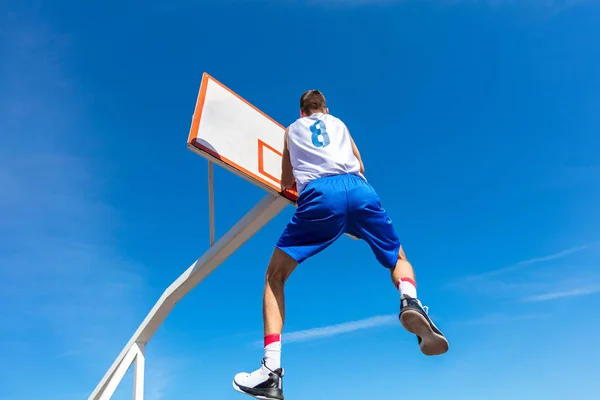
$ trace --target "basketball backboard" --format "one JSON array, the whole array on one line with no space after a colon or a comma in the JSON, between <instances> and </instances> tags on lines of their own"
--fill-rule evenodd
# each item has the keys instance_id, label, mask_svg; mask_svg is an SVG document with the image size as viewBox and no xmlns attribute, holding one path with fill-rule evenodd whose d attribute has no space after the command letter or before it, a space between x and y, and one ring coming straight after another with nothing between
<instances>
[{"instance_id":1,"label":"basketball backboard","mask_svg":"<svg viewBox=\"0 0 600 400\"><path fill-rule=\"evenodd\" d=\"M269 191L281 192L280 178L283 144L285 128L256 107L208 74L204 73L199 91L188 140L188 148L200 155L217 163L253 183ZM289 190L283 193L286 198L296 202L298 195L295 190Z\"/></svg>"}]
</instances>

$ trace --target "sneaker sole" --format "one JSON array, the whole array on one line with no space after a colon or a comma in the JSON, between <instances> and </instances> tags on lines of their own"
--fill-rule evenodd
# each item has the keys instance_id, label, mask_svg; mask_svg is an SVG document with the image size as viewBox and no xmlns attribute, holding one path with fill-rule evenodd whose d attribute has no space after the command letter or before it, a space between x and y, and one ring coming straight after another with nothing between
<instances>
[{"instance_id":1,"label":"sneaker sole","mask_svg":"<svg viewBox=\"0 0 600 400\"><path fill-rule=\"evenodd\" d=\"M269 397L257 395L254 395L243 390L234 382L236 381L232 381L233 388L237 391L243 394L245 394L251 397L262 400L283 400L279 398L277 398Z\"/></svg>"},{"instance_id":2,"label":"sneaker sole","mask_svg":"<svg viewBox=\"0 0 600 400\"><path fill-rule=\"evenodd\" d=\"M407 310L400 315L400 322L406 330L422 338L420 346L421 351L426 355L430 356L439 355L447 352L449 348L449 344L445 337L438 334L434 331L425 317L416 311L411 310Z\"/></svg>"}]
</instances>

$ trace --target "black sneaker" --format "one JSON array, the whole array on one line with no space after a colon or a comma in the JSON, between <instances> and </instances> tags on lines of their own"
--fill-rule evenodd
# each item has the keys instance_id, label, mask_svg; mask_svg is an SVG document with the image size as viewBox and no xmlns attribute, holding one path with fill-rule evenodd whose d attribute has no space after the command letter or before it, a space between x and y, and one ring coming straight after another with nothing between
<instances>
[{"instance_id":1,"label":"black sneaker","mask_svg":"<svg viewBox=\"0 0 600 400\"><path fill-rule=\"evenodd\" d=\"M283 378L284 372L282 368L279 368L273 371L267 368L263 359L262 363L266 369L270 371L266 380L252 386L247 383L252 374L259 372L257 371L251 374L245 373L239 373L234 377L233 384L234 389L241 393L243 393L262 400L284 400L283 389Z\"/></svg>"},{"instance_id":2,"label":"black sneaker","mask_svg":"<svg viewBox=\"0 0 600 400\"><path fill-rule=\"evenodd\" d=\"M449 350L449 343L442 333L435 325L429 317L427 313L427 307L423 307L418 299L407 298L402 300L401 305L401 310L399 316L400 321L404 328L417 336L420 348L423 353L430 356L443 354Z\"/></svg>"}]
</instances>

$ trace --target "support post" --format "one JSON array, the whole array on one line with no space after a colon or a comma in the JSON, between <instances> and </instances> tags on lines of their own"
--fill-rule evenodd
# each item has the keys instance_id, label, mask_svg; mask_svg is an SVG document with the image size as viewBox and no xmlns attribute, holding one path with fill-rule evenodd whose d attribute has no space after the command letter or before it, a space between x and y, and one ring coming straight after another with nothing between
<instances>
[{"instance_id":1,"label":"support post","mask_svg":"<svg viewBox=\"0 0 600 400\"><path fill-rule=\"evenodd\" d=\"M103 391L99 395L98 400L109 400L112 396L121 381L134 360L136 356L136 349L130 348L123 357L121 361L112 372L109 377L110 379L107 381Z\"/></svg>"},{"instance_id":2,"label":"support post","mask_svg":"<svg viewBox=\"0 0 600 400\"><path fill-rule=\"evenodd\" d=\"M145 346L176 304L199 283L289 204L288 200L282 196L276 196L269 193L202 256L196 261L178 278L168 287L143 321L90 396L87 400L105 400L109 399L133 360L134 355L139 354L133 346Z\"/></svg>"},{"instance_id":3,"label":"support post","mask_svg":"<svg viewBox=\"0 0 600 400\"><path fill-rule=\"evenodd\" d=\"M214 163L208 159L208 185L209 207L209 219L210 241L210 246L213 246L215 242L215 224L214 201Z\"/></svg>"},{"instance_id":4,"label":"support post","mask_svg":"<svg viewBox=\"0 0 600 400\"><path fill-rule=\"evenodd\" d=\"M135 343L133 347L136 351L136 355L134 369L134 387L133 400L144 400L144 388L145 366L145 357L144 353L145 347L143 344Z\"/></svg>"}]
</instances>

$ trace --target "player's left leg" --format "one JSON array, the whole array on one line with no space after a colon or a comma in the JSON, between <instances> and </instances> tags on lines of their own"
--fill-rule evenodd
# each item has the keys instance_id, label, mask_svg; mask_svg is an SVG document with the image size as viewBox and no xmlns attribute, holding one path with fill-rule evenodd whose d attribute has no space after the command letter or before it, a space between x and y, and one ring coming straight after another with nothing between
<instances>
[{"instance_id":1,"label":"player's left leg","mask_svg":"<svg viewBox=\"0 0 600 400\"><path fill-rule=\"evenodd\" d=\"M298 200L298 208L280 238L272 255L266 274L263 299L264 341L264 355L261 367L251 373L240 373L235 376L233 383L234 389L260 399L270 399L279 400L283 399L282 381L284 372L281 366L281 337L284 323L285 313L284 287L287 280L298 264L324 250L344 233L346 221L346 196L343 184L336 177L322 178L309 184L302 192Z\"/></svg>"},{"instance_id":2,"label":"player's left leg","mask_svg":"<svg viewBox=\"0 0 600 400\"><path fill-rule=\"evenodd\" d=\"M419 347L424 354L430 356L443 354L448 351L449 343L443 334L430 318L428 314L428 308L422 305L417 296L416 283L412 266L408 261L401 245L395 267L391 269L392 282L398 289L401 295L401 309L399 317L401 323L405 329L417 336Z\"/></svg>"},{"instance_id":3,"label":"player's left leg","mask_svg":"<svg viewBox=\"0 0 600 400\"><path fill-rule=\"evenodd\" d=\"M348 188L350 210L349 221L350 233L366 241L371 248L379 263L390 270L394 286L399 290L401 305L399 318L404 328L417 336L419 345L422 352L427 355L438 355L444 353L448 350L448 342L442 333L435 325L427 313L428 308L423 306L417 296L417 288L415 276L412 265L407 260L398 237L386 210L382 207L378 196L374 189L367 183L357 178L348 181L349 189Z\"/></svg>"}]
</instances>

